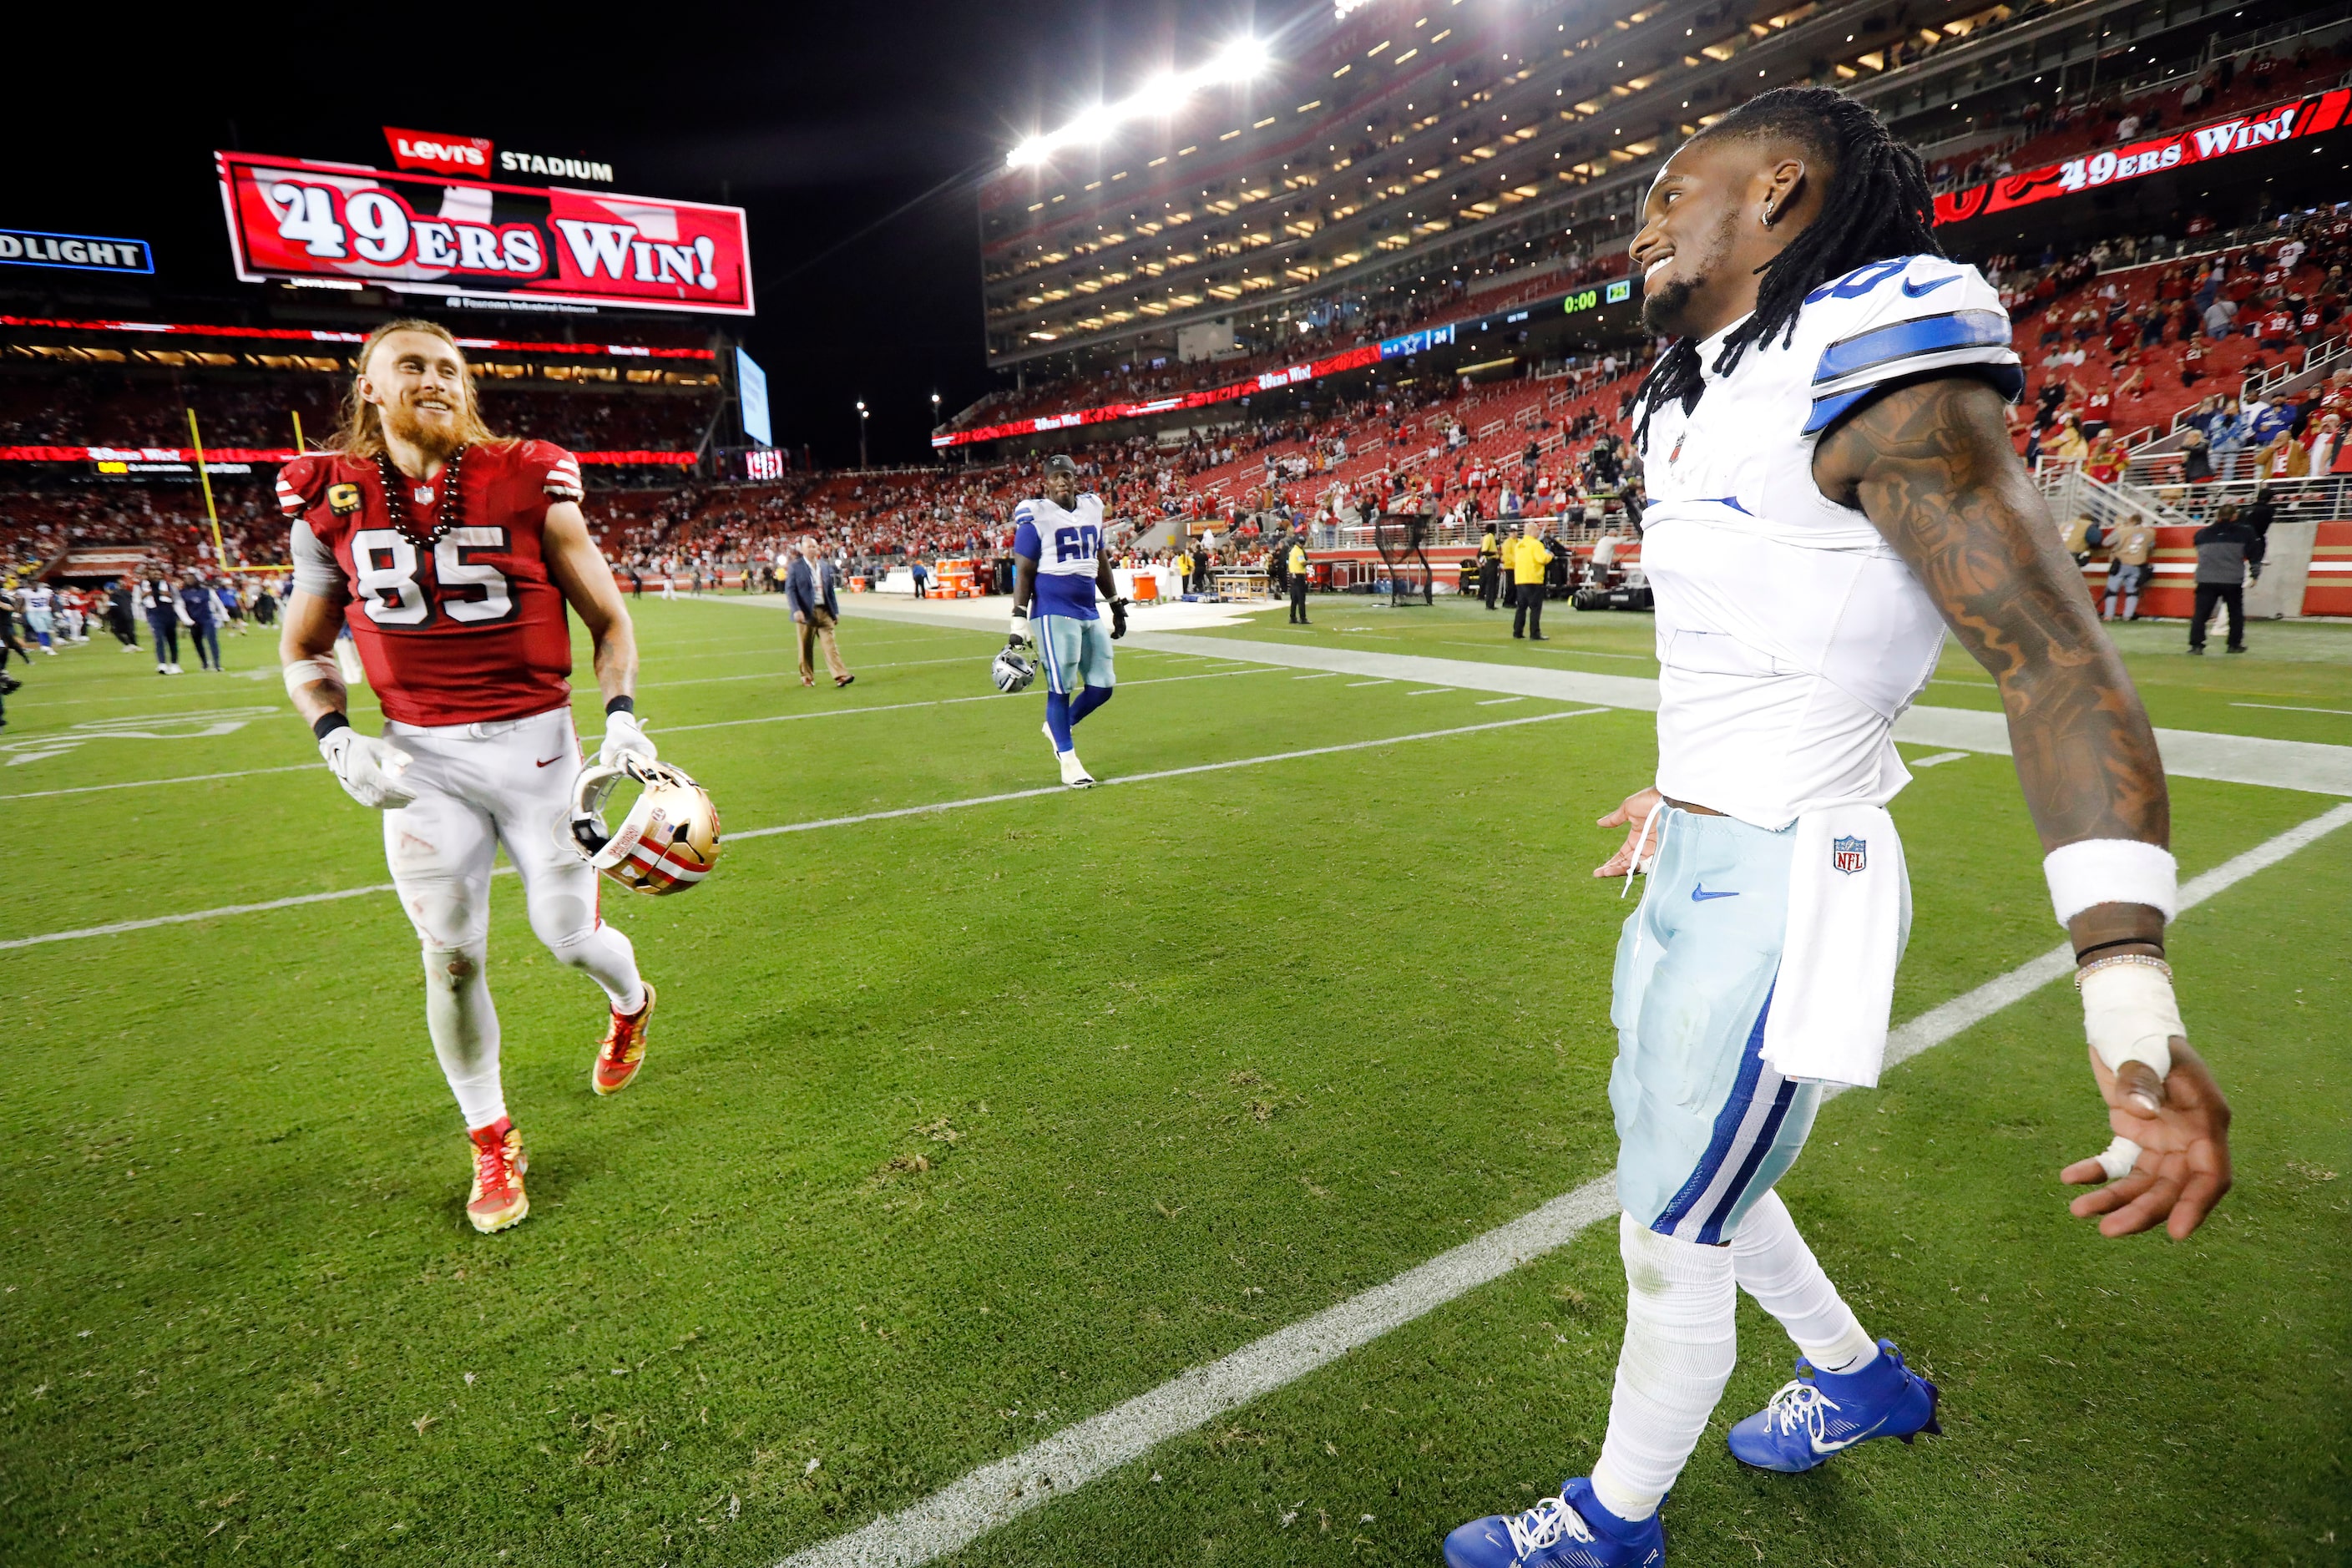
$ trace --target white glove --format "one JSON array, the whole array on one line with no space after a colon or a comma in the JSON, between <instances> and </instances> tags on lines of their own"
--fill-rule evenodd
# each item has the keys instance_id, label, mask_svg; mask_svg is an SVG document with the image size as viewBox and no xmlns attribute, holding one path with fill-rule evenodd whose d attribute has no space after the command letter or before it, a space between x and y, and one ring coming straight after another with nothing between
<instances>
[{"instance_id":1,"label":"white glove","mask_svg":"<svg viewBox=\"0 0 2352 1568\"><path fill-rule=\"evenodd\" d=\"M598 757L599 766L608 768L621 767L625 757L635 756L646 762L656 761L658 754L655 744L646 734L635 714L628 710L607 713L605 729Z\"/></svg>"},{"instance_id":2,"label":"white glove","mask_svg":"<svg viewBox=\"0 0 2352 1568\"><path fill-rule=\"evenodd\" d=\"M1024 650L1032 645L1032 640L1029 616L1024 611L1015 610L1011 615L1009 625L1009 638L1008 647L1017 650Z\"/></svg>"},{"instance_id":3,"label":"white glove","mask_svg":"<svg viewBox=\"0 0 2352 1568\"><path fill-rule=\"evenodd\" d=\"M344 789L359 805L373 809L394 809L407 805L417 797L401 783L401 776L414 759L380 737L365 735L347 726L336 729L318 742L322 756Z\"/></svg>"}]
</instances>

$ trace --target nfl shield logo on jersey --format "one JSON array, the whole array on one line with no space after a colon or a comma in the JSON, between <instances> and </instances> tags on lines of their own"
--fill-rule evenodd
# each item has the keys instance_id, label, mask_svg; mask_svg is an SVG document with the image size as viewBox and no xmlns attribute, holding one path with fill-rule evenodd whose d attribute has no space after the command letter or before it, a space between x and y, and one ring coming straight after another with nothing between
<instances>
[{"instance_id":1,"label":"nfl shield logo on jersey","mask_svg":"<svg viewBox=\"0 0 2352 1568\"><path fill-rule=\"evenodd\" d=\"M1832 866L1841 872L1849 875L1862 872L1867 865L1867 840L1857 837L1844 836L1832 839Z\"/></svg>"}]
</instances>

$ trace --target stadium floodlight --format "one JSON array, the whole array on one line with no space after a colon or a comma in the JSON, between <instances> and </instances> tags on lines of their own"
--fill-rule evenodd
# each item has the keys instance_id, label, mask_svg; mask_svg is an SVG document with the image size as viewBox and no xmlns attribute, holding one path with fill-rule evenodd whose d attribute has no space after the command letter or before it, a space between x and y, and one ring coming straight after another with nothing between
<instances>
[{"instance_id":1,"label":"stadium floodlight","mask_svg":"<svg viewBox=\"0 0 2352 1568\"><path fill-rule=\"evenodd\" d=\"M1196 90L1210 85L1244 83L1263 74L1272 62L1265 44L1253 37L1244 36L1229 42L1208 61L1187 71L1162 71L1150 78L1142 87L1121 100L1089 107L1059 130L1026 136L1006 155L1006 167L1018 169L1041 164L1064 146L1100 143L1129 121L1173 114Z\"/></svg>"},{"instance_id":2,"label":"stadium floodlight","mask_svg":"<svg viewBox=\"0 0 2352 1568\"><path fill-rule=\"evenodd\" d=\"M1269 56L1265 45L1255 38L1245 36L1228 44L1217 57L1216 65L1220 79L1229 81L1244 81L1254 79L1264 71L1269 63Z\"/></svg>"}]
</instances>

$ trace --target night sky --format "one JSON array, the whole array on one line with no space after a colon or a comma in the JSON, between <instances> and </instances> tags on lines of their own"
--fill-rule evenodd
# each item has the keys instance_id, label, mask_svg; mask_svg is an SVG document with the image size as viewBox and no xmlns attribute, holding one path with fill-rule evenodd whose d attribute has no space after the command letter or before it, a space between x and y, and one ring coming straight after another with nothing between
<instances>
[{"instance_id":1,"label":"night sky","mask_svg":"<svg viewBox=\"0 0 2352 1568\"><path fill-rule=\"evenodd\" d=\"M1024 131L1058 123L1107 90L1117 95L1167 61L1191 63L1242 30L1266 37L1323 7L1315 0L1002 0L997 4L861 4L751 7L255 6L195 11L185 25L118 13L103 25L63 5L11 20L13 58L48 69L46 93L23 71L0 112L14 165L0 193L0 224L149 239L165 288L236 294L234 279L211 155L217 147L392 166L381 126L493 138L499 147L610 162L619 192L731 202L748 208L760 315L748 323L723 318L769 372L776 438L833 465L856 461L856 399L869 403L873 462L927 460L932 391L950 413L992 385L982 351L974 186ZM913 200L916 205L860 238L859 231Z\"/></svg>"}]
</instances>

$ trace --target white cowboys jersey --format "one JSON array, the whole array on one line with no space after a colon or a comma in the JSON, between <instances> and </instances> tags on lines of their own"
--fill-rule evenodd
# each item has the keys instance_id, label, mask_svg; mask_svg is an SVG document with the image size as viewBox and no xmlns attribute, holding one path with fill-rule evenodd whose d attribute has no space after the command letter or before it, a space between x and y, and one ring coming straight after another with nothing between
<instances>
[{"instance_id":1,"label":"white cowboys jersey","mask_svg":"<svg viewBox=\"0 0 2352 1568\"><path fill-rule=\"evenodd\" d=\"M1034 613L1089 620L1097 619L1097 558L1101 546L1103 525L1102 504L1097 494L1080 493L1068 510L1044 498L1025 499L1015 507L1014 554L1035 561L1037 572Z\"/></svg>"},{"instance_id":2,"label":"white cowboys jersey","mask_svg":"<svg viewBox=\"0 0 2352 1568\"><path fill-rule=\"evenodd\" d=\"M1672 399L1652 413L1643 456L1649 502L1643 520L1643 564L1655 595L1660 687L1658 789L1776 831L1809 810L1844 801L1883 805L1909 781L1890 738L1893 722L1924 688L1942 647L1943 620L1923 586L1861 511L1830 501L1814 484L1811 468L1819 435L1879 385L1944 367L1969 366L2013 400L2023 384L2005 310L1975 268L1917 255L1870 264L1809 294L1785 347L1781 331L1749 346L1727 377L1711 369L1726 331L1697 344L1706 391L1689 416Z\"/></svg>"}]
</instances>

